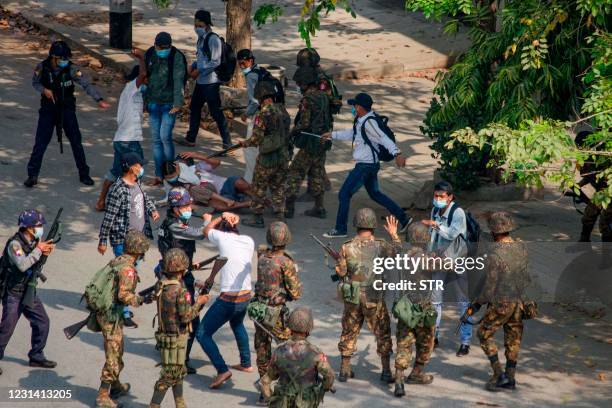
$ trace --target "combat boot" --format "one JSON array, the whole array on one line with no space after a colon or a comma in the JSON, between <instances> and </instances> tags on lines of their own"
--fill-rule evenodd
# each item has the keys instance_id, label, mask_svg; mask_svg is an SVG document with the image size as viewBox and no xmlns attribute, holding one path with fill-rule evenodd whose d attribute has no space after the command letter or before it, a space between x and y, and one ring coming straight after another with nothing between
<instances>
[{"instance_id":1,"label":"combat boot","mask_svg":"<svg viewBox=\"0 0 612 408\"><path fill-rule=\"evenodd\" d=\"M515 375L516 371L516 361L508 360L506 363L506 368L505 373L503 373L498 377L496 385L498 387L509 390L513 390L516 389Z\"/></svg>"},{"instance_id":2,"label":"combat boot","mask_svg":"<svg viewBox=\"0 0 612 408\"><path fill-rule=\"evenodd\" d=\"M400 398L404 396L405 396L404 384L403 377L403 370L397 369L396 368L395 377L395 385L394 396Z\"/></svg>"},{"instance_id":3,"label":"combat boot","mask_svg":"<svg viewBox=\"0 0 612 408\"><path fill-rule=\"evenodd\" d=\"M255 228L264 228L264 220L263 215L259 214L255 214L251 219L243 219L241 222L243 225L248 226Z\"/></svg>"},{"instance_id":4,"label":"combat boot","mask_svg":"<svg viewBox=\"0 0 612 408\"><path fill-rule=\"evenodd\" d=\"M38 181L37 177L33 176L29 176L26 181L24 181L23 185L26 187L31 188L36 185L37 185Z\"/></svg>"},{"instance_id":5,"label":"combat boot","mask_svg":"<svg viewBox=\"0 0 612 408\"><path fill-rule=\"evenodd\" d=\"M163 400L167 391L167 389L159 389L156 387L149 406L151 408L158 408L160 407Z\"/></svg>"},{"instance_id":6,"label":"combat boot","mask_svg":"<svg viewBox=\"0 0 612 408\"><path fill-rule=\"evenodd\" d=\"M286 202L285 214L285 218L290 219L294 218L295 210L295 200L293 199L287 199Z\"/></svg>"},{"instance_id":7,"label":"combat boot","mask_svg":"<svg viewBox=\"0 0 612 408\"><path fill-rule=\"evenodd\" d=\"M381 381L387 383L392 383L393 381L393 377L391 373L390 364L390 355L386 355L381 357L382 370L380 378Z\"/></svg>"},{"instance_id":8,"label":"combat boot","mask_svg":"<svg viewBox=\"0 0 612 408\"><path fill-rule=\"evenodd\" d=\"M346 382L349 378L354 378L354 374L350 366L350 357L348 357L342 356L340 373L339 374L338 381L342 382Z\"/></svg>"},{"instance_id":9,"label":"combat boot","mask_svg":"<svg viewBox=\"0 0 612 408\"><path fill-rule=\"evenodd\" d=\"M433 383L433 375L423 373L423 364L415 363L413 369L406 379L406 383L410 384L414 384L425 385Z\"/></svg>"},{"instance_id":10,"label":"combat boot","mask_svg":"<svg viewBox=\"0 0 612 408\"><path fill-rule=\"evenodd\" d=\"M183 385L182 383L180 384L176 384L172 389L176 408L186 408L186 405L183 394Z\"/></svg>"},{"instance_id":11,"label":"combat boot","mask_svg":"<svg viewBox=\"0 0 612 408\"><path fill-rule=\"evenodd\" d=\"M127 394L132 386L128 383L122 383L118 381L116 381L111 384L110 395L111 399L116 399Z\"/></svg>"},{"instance_id":12,"label":"combat boot","mask_svg":"<svg viewBox=\"0 0 612 408\"><path fill-rule=\"evenodd\" d=\"M256 405L261 406L268 406L268 401L263 394L261 391L257 402Z\"/></svg>"},{"instance_id":13,"label":"combat boot","mask_svg":"<svg viewBox=\"0 0 612 408\"><path fill-rule=\"evenodd\" d=\"M110 392L111 384L109 383L103 382L100 386L96 399L96 403L95 408L121 408L123 404L118 404L113 401L110 396Z\"/></svg>"},{"instance_id":14,"label":"combat boot","mask_svg":"<svg viewBox=\"0 0 612 408\"><path fill-rule=\"evenodd\" d=\"M322 194L319 196L315 197L315 203L313 208L305 211L304 215L317 218L324 219L327 217L327 213L324 207L324 203Z\"/></svg>"},{"instance_id":15,"label":"combat boot","mask_svg":"<svg viewBox=\"0 0 612 408\"><path fill-rule=\"evenodd\" d=\"M495 392L500 390L497 386L498 379L501 375L503 371L502 370L501 365L498 359L498 355L496 354L494 355L489 357L489 358L493 372L485 387L489 391Z\"/></svg>"}]
</instances>

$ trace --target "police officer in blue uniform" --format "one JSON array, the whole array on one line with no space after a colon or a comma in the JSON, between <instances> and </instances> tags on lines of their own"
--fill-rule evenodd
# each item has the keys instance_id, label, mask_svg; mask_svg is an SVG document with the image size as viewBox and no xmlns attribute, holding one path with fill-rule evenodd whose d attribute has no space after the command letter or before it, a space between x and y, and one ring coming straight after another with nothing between
<instances>
[{"instance_id":1,"label":"police officer in blue uniform","mask_svg":"<svg viewBox=\"0 0 612 408\"><path fill-rule=\"evenodd\" d=\"M44 307L37 295L34 295L31 305L24 305L23 300L32 270L40 260L43 255L47 256L55 249L52 241L42 241L44 220L44 215L36 210L26 210L20 214L18 221L19 230L13 237L9 239L2 253L0 290L2 298L2 315L0 323L0 361L4 356L5 349L12 335L20 317L24 315L29 321L32 328L31 349L28 354L29 360L29 365L33 367L52 368L56 367L56 362L47 360L43 351L46 345L49 329L49 319Z\"/></svg>"},{"instance_id":2,"label":"police officer in blue uniform","mask_svg":"<svg viewBox=\"0 0 612 408\"><path fill-rule=\"evenodd\" d=\"M70 60L71 51L68 45L63 41L56 41L51 44L48 58L36 66L32 81L32 87L41 94L41 106L39 110L39 117L34 146L27 166L28 178L23 184L27 187L32 187L37 184L44 154L56 128L61 128L70 142L73 154L79 173L80 182L86 185L93 185L94 183L90 176L81 139L82 139L76 115L76 100L74 95L75 83L80 85L98 104L101 109L107 109L110 105L105 102L99 92Z\"/></svg>"}]
</instances>

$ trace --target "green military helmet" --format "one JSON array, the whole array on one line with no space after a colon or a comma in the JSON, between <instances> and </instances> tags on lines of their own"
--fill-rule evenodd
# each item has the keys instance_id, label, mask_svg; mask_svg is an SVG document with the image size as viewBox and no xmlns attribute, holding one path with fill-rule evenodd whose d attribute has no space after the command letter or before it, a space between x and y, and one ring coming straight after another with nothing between
<instances>
[{"instance_id":1,"label":"green military helmet","mask_svg":"<svg viewBox=\"0 0 612 408\"><path fill-rule=\"evenodd\" d=\"M413 245L420 246L427 244L430 240L430 234L429 227L419 222L417 223L413 223L409 226L407 231L408 239L409 243Z\"/></svg>"},{"instance_id":2,"label":"green military helmet","mask_svg":"<svg viewBox=\"0 0 612 408\"><path fill-rule=\"evenodd\" d=\"M299 67L317 67L320 62L320 57L317 51L313 48L303 48L298 52L297 56L296 65Z\"/></svg>"},{"instance_id":3,"label":"green military helmet","mask_svg":"<svg viewBox=\"0 0 612 408\"><path fill-rule=\"evenodd\" d=\"M488 224L489 228L492 233L499 234L508 233L516 229L516 224L511 214L505 211L500 211L492 214L489 219Z\"/></svg>"},{"instance_id":4,"label":"green military helmet","mask_svg":"<svg viewBox=\"0 0 612 408\"><path fill-rule=\"evenodd\" d=\"M297 69L292 79L298 84L305 85L309 85L317 83L318 79L318 75L316 71L313 67L308 66L304 66Z\"/></svg>"},{"instance_id":5,"label":"green military helmet","mask_svg":"<svg viewBox=\"0 0 612 408\"><path fill-rule=\"evenodd\" d=\"M261 101L267 97L273 97L277 92L274 84L270 81L262 80L264 81L258 81L254 91L255 98Z\"/></svg>"},{"instance_id":6,"label":"green military helmet","mask_svg":"<svg viewBox=\"0 0 612 408\"><path fill-rule=\"evenodd\" d=\"M353 220L353 227L360 229L377 229L377 220L375 212L370 208L360 208L355 214Z\"/></svg>"},{"instance_id":7,"label":"green military helmet","mask_svg":"<svg viewBox=\"0 0 612 408\"><path fill-rule=\"evenodd\" d=\"M291 240L291 233L287 224L281 221L275 221L269 225L266 236L268 243L273 246L284 246L288 244Z\"/></svg>"},{"instance_id":8,"label":"green military helmet","mask_svg":"<svg viewBox=\"0 0 612 408\"><path fill-rule=\"evenodd\" d=\"M150 246L150 242L144 233L134 230L130 230L127 234L125 238L124 247L124 251L129 254L145 254L148 250Z\"/></svg>"},{"instance_id":9,"label":"green military helmet","mask_svg":"<svg viewBox=\"0 0 612 408\"><path fill-rule=\"evenodd\" d=\"M294 309L290 314L288 321L288 327L292 332L296 332L305 334L309 334L313 328L313 321L312 312L310 308L301 306Z\"/></svg>"},{"instance_id":10,"label":"green military helmet","mask_svg":"<svg viewBox=\"0 0 612 408\"><path fill-rule=\"evenodd\" d=\"M166 253L163 260L164 268L164 272L171 273L180 273L184 272L188 269L189 265L189 259L183 249L177 248L170 248Z\"/></svg>"}]
</instances>

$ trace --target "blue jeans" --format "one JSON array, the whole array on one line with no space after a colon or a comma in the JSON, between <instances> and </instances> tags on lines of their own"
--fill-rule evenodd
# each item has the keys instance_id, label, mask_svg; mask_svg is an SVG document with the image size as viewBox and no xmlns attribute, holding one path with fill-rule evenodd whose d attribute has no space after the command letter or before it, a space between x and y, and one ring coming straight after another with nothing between
<instances>
[{"instance_id":1,"label":"blue jeans","mask_svg":"<svg viewBox=\"0 0 612 408\"><path fill-rule=\"evenodd\" d=\"M339 192L339 206L337 215L335 228L338 232L347 233L347 223L350 207L350 201L353 195L364 185L370 198L387 209L392 214L397 218L401 225L405 224L408 220L408 218L403 210L392 200L380 191L377 176L381 166L378 164L357 163L353 170L349 174L343 184Z\"/></svg>"},{"instance_id":2,"label":"blue jeans","mask_svg":"<svg viewBox=\"0 0 612 408\"><path fill-rule=\"evenodd\" d=\"M175 151L172 137L172 133L176 118L176 114L169 114L172 104L160 104L150 103L146 106L149 113L149 124L151 132L153 144L153 153L155 164L155 176L162 177L161 167L164 161L171 161L175 159Z\"/></svg>"},{"instance_id":3,"label":"blue jeans","mask_svg":"<svg viewBox=\"0 0 612 408\"><path fill-rule=\"evenodd\" d=\"M473 326L465 323L461 323L460 330L460 343L463 345L470 345L472 336ZM434 306L438 314L437 316L435 336L438 337L438 332L440 324L442 311L442 303L433 303ZM460 306L460 317L465 312L469 304L469 301L461 301L456 303ZM473 321L471 315L468 319L470 322Z\"/></svg>"},{"instance_id":4,"label":"blue jeans","mask_svg":"<svg viewBox=\"0 0 612 408\"><path fill-rule=\"evenodd\" d=\"M229 370L212 336L226 323L229 322L238 346L240 358L240 363L242 367L251 367L251 361L248 335L243 322L249 301L237 303L228 302L218 298L205 314L199 326L196 336L197 339L219 374L227 372Z\"/></svg>"},{"instance_id":5,"label":"blue jeans","mask_svg":"<svg viewBox=\"0 0 612 408\"><path fill-rule=\"evenodd\" d=\"M118 244L112 246L114 256L117 257L124 254L124 245L122 244ZM130 311L128 306L125 306L123 310L123 314L125 318L129 318L130 316Z\"/></svg>"},{"instance_id":6,"label":"blue jeans","mask_svg":"<svg viewBox=\"0 0 612 408\"><path fill-rule=\"evenodd\" d=\"M121 165L121 156L126 153L131 152L136 153L144 162L144 156L142 148L140 142L134 141L127 142L121 141L117 141L113 143L114 156L112 168L106 176L106 179L113 182L118 178L122 176L123 172Z\"/></svg>"}]
</instances>

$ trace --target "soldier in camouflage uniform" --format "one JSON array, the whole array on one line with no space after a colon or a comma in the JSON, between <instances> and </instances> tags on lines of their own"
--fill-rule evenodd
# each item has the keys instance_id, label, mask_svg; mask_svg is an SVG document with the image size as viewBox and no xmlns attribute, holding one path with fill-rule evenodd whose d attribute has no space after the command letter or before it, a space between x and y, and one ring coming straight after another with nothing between
<instances>
[{"instance_id":1,"label":"soldier in camouflage uniform","mask_svg":"<svg viewBox=\"0 0 612 408\"><path fill-rule=\"evenodd\" d=\"M150 241L142 232L131 230L126 235L124 246L124 254L117 257L110 262L110 266L119 268L116 279L117 284L112 309L116 313L110 314L98 312L96 318L104 339L105 361L101 376L101 383L96 400L96 408L114 408L118 405L110 398L116 398L127 393L130 388L130 383L120 383L119 376L124 364L122 359L123 353L123 325L124 321L123 306L139 306L145 301L142 297L136 294L136 288L139 278L137 273L136 264L143 259L150 245Z\"/></svg>"},{"instance_id":2,"label":"soldier in camouflage uniform","mask_svg":"<svg viewBox=\"0 0 612 408\"><path fill-rule=\"evenodd\" d=\"M156 334L157 348L161 355L161 366L160 379L156 382L150 408L159 408L168 389L172 388L176 408L182 408L186 407L183 395L183 380L187 372L185 364L185 358L190 328L190 323L199 313L203 306L208 300L208 295L200 295L194 304L182 277L190 267L189 258L183 250L178 248L172 248L167 251L163 260L163 277L157 284L156 290L157 296L158 320L159 326Z\"/></svg>"},{"instance_id":3,"label":"soldier in camouflage uniform","mask_svg":"<svg viewBox=\"0 0 612 408\"><path fill-rule=\"evenodd\" d=\"M325 93L317 88L317 75L315 70L309 66L297 69L294 79L302 91L303 97L300 103L297 121L289 136L293 144L300 149L291 163L287 179L286 202L286 218L293 218L295 209L295 202L304 177L308 175L311 191L315 201L314 208L306 211L305 215L321 218L326 218L326 211L324 207L325 177L325 167L326 151L331 148L331 141L322 139L305 133L321 135L330 131L332 125L329 99Z\"/></svg>"},{"instance_id":4,"label":"soldier in camouflage uniform","mask_svg":"<svg viewBox=\"0 0 612 408\"><path fill-rule=\"evenodd\" d=\"M399 269L399 281L414 282L414 290L397 291L395 295L407 297L413 305L417 306L421 311L429 313L428 318L424 318L413 327L409 327L403 320L398 319L396 330L397 347L395 361L395 387L394 396L399 397L405 396L404 383L404 372L410 365L412 358L412 347L415 346L416 354L413 369L405 381L409 384L429 384L434 380L432 375L423 373L424 367L429 361L434 344L435 323L437 314L431 302L431 290L429 284L426 289L420 289L420 282L430 280L432 276L431 271L420 268L416 270ZM409 225L407 232L409 242L411 246L407 252L407 257L422 257L426 252L427 245L430 240L429 228L425 224L418 223ZM397 220L393 217L393 223L394 231L397 231Z\"/></svg>"},{"instance_id":5,"label":"soldier in camouflage uniform","mask_svg":"<svg viewBox=\"0 0 612 408\"><path fill-rule=\"evenodd\" d=\"M290 230L284 222L277 221L270 224L267 233L267 240L271 247L258 249L258 257L257 280L255 287L255 296L254 301L264 303L270 310L272 315L279 316L274 320L263 324L278 339L283 341L289 338L290 332L285 323L285 315L287 311L286 302L298 300L302 294L302 285L297 275L299 269L289 254L284 251L291 238ZM256 324L254 344L257 356L256 360L260 377L266 373L271 359L271 337ZM259 403L266 402L262 393Z\"/></svg>"},{"instance_id":6,"label":"soldier in camouflage uniform","mask_svg":"<svg viewBox=\"0 0 612 408\"><path fill-rule=\"evenodd\" d=\"M520 240L512 238L509 233L516 229L515 223L510 214L506 212L497 212L492 214L488 222L494 240L488 252L485 265L486 269L486 278L482 294L478 297L476 310L484 303L488 304L486 312L478 330L478 334L481 346L491 364L494 373L485 386L490 391L497 391L501 389L515 389L515 375L517 362L523 330L523 313L524 309L523 294L530 281L527 262L528 254L525 245ZM503 326L506 362L506 368L504 373L498 358L498 351L493 337L496 331Z\"/></svg>"},{"instance_id":7,"label":"soldier in camouflage uniform","mask_svg":"<svg viewBox=\"0 0 612 408\"><path fill-rule=\"evenodd\" d=\"M334 371L328 362L325 354L321 352L319 348L311 344L307 339L313 327L313 321L311 309L304 307L298 307L289 315L288 326L291 332L291 339L279 346L274 352L267 373L261 378L261 386L264 397L269 400L269 407L288 408L317 408L323 400L324 393L331 390L334 382ZM271 383L278 379L278 383L272 394Z\"/></svg>"},{"instance_id":8,"label":"soldier in camouflage uniform","mask_svg":"<svg viewBox=\"0 0 612 408\"><path fill-rule=\"evenodd\" d=\"M352 223L357 230L357 235L342 245L339 258L336 264L336 272L342 279L339 288L344 300L344 308L342 320L342 333L338 346L342 359L339 381L343 382L354 376L350 366L350 360L356 349L357 338L365 319L371 332L376 336L377 346L377 352L381 358L382 366L381 381L388 382L393 381L390 369L390 355L392 351L392 345L390 329L390 317L384 299L384 292L373 289L373 281L380 279L384 279L384 275L375 275L372 269L374 259L378 257L393 257L402 247L397 233L390 229L389 220L385 228L390 232L393 242L392 246L383 239L375 238L374 231L377 226L376 214L369 207L357 210Z\"/></svg>"},{"instance_id":9,"label":"soldier in camouflage uniform","mask_svg":"<svg viewBox=\"0 0 612 408\"><path fill-rule=\"evenodd\" d=\"M243 147L258 147L259 151L256 162L252 187L252 210L254 214L253 219L241 221L245 225L260 228L264 227L263 213L265 206L264 202L268 188L272 194L272 204L275 215L280 220L284 220L285 204L285 198L284 189L287 172L288 155L287 150L287 143L290 124L290 117L282 104L274 103L273 98L276 90L270 81L258 81L255 90L255 95L260 103L260 111L255 115L253 135L248 140L240 142Z\"/></svg>"}]
</instances>

